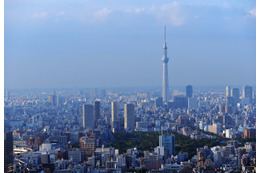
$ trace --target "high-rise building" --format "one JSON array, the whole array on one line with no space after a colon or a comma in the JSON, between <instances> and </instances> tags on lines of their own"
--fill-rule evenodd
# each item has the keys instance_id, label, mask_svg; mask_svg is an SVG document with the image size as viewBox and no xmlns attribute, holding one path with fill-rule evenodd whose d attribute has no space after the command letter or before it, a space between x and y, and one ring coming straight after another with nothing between
<instances>
[{"instance_id":1,"label":"high-rise building","mask_svg":"<svg viewBox=\"0 0 260 173\"><path fill-rule=\"evenodd\" d=\"M65 101L64 97L59 95L57 95L57 105L63 105Z\"/></svg>"},{"instance_id":2,"label":"high-rise building","mask_svg":"<svg viewBox=\"0 0 260 173\"><path fill-rule=\"evenodd\" d=\"M135 127L135 120L134 105L132 104L125 104L124 107L124 128L127 129L134 129Z\"/></svg>"},{"instance_id":3,"label":"high-rise building","mask_svg":"<svg viewBox=\"0 0 260 173\"><path fill-rule=\"evenodd\" d=\"M232 109L231 105L226 104L225 107L225 113L230 113L228 114L232 113ZM232 97L231 96L231 98L232 98Z\"/></svg>"},{"instance_id":4,"label":"high-rise building","mask_svg":"<svg viewBox=\"0 0 260 173\"><path fill-rule=\"evenodd\" d=\"M226 97L231 97L231 87L230 86L226 86Z\"/></svg>"},{"instance_id":5,"label":"high-rise building","mask_svg":"<svg viewBox=\"0 0 260 173\"><path fill-rule=\"evenodd\" d=\"M164 37L163 52L163 56L162 60L163 64L163 85L162 92L163 102L166 103L168 102L169 89L168 76L168 66L167 66L169 59L167 56L167 52L166 39L166 27L164 27Z\"/></svg>"},{"instance_id":6,"label":"high-rise building","mask_svg":"<svg viewBox=\"0 0 260 173\"><path fill-rule=\"evenodd\" d=\"M231 91L231 97L235 98L239 98L240 97L239 88L232 88Z\"/></svg>"},{"instance_id":7,"label":"high-rise building","mask_svg":"<svg viewBox=\"0 0 260 173\"><path fill-rule=\"evenodd\" d=\"M187 86L186 87L186 97L190 97L189 98L193 96L193 92L192 87L193 86L189 85Z\"/></svg>"},{"instance_id":8,"label":"high-rise building","mask_svg":"<svg viewBox=\"0 0 260 173\"><path fill-rule=\"evenodd\" d=\"M83 107L83 127L84 129L89 128L93 128L94 126L94 118L93 105L88 104L84 104Z\"/></svg>"},{"instance_id":9,"label":"high-rise building","mask_svg":"<svg viewBox=\"0 0 260 173\"><path fill-rule=\"evenodd\" d=\"M233 105L233 97L226 97L226 105L230 105L229 106Z\"/></svg>"},{"instance_id":10,"label":"high-rise building","mask_svg":"<svg viewBox=\"0 0 260 173\"><path fill-rule=\"evenodd\" d=\"M97 121L100 117L100 100L96 100L94 103L94 125L96 128Z\"/></svg>"},{"instance_id":11,"label":"high-rise building","mask_svg":"<svg viewBox=\"0 0 260 173\"><path fill-rule=\"evenodd\" d=\"M159 146L168 149L169 153L169 156L174 155L175 155L175 136L173 135L160 135L159 138Z\"/></svg>"},{"instance_id":12,"label":"high-rise building","mask_svg":"<svg viewBox=\"0 0 260 173\"><path fill-rule=\"evenodd\" d=\"M111 118L112 122L116 120L117 120L118 116L118 102L114 101L112 101L111 104Z\"/></svg>"},{"instance_id":13,"label":"high-rise building","mask_svg":"<svg viewBox=\"0 0 260 173\"><path fill-rule=\"evenodd\" d=\"M245 98L249 98L249 102L251 105L252 101L252 94L253 96L252 91L252 87L250 86L244 86L243 89L243 97Z\"/></svg>"},{"instance_id":14,"label":"high-rise building","mask_svg":"<svg viewBox=\"0 0 260 173\"><path fill-rule=\"evenodd\" d=\"M222 160L222 152L220 147L218 146L214 147L212 149L214 161L215 167L218 168L221 166Z\"/></svg>"},{"instance_id":15,"label":"high-rise building","mask_svg":"<svg viewBox=\"0 0 260 173\"><path fill-rule=\"evenodd\" d=\"M117 127L116 123L119 121L117 121L118 119L118 102L114 101L112 101L111 104L111 125L112 129Z\"/></svg>"},{"instance_id":16,"label":"high-rise building","mask_svg":"<svg viewBox=\"0 0 260 173\"><path fill-rule=\"evenodd\" d=\"M240 97L240 93L238 88L232 88L231 91L231 97L233 97L233 105L238 105L236 104L240 102L240 98L238 97Z\"/></svg>"},{"instance_id":17,"label":"high-rise building","mask_svg":"<svg viewBox=\"0 0 260 173\"><path fill-rule=\"evenodd\" d=\"M8 173L9 172L13 172L13 137L12 132L4 132L4 172Z\"/></svg>"},{"instance_id":18,"label":"high-rise building","mask_svg":"<svg viewBox=\"0 0 260 173\"><path fill-rule=\"evenodd\" d=\"M57 98L55 90L53 95L49 95L48 98L48 103L49 103L54 106L58 105L57 104Z\"/></svg>"}]
</instances>

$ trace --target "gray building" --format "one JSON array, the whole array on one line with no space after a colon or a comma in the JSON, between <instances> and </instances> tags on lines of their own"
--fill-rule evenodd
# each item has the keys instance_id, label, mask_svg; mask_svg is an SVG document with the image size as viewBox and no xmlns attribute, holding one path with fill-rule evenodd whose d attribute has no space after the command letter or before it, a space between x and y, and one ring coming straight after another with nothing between
<instances>
[{"instance_id":1,"label":"gray building","mask_svg":"<svg viewBox=\"0 0 260 173\"><path fill-rule=\"evenodd\" d=\"M112 101L111 104L111 127L114 128L114 121L115 123L118 119L118 102L114 101Z\"/></svg>"},{"instance_id":2,"label":"gray building","mask_svg":"<svg viewBox=\"0 0 260 173\"><path fill-rule=\"evenodd\" d=\"M94 126L94 112L93 112L94 110L93 105L88 104L84 104L83 107L83 128L85 129L89 128L93 128Z\"/></svg>"},{"instance_id":3,"label":"gray building","mask_svg":"<svg viewBox=\"0 0 260 173\"><path fill-rule=\"evenodd\" d=\"M100 105L100 100L96 100L94 103L94 125L96 128L97 122L97 121L100 117L100 108L101 110Z\"/></svg>"},{"instance_id":4,"label":"gray building","mask_svg":"<svg viewBox=\"0 0 260 173\"><path fill-rule=\"evenodd\" d=\"M12 132L4 132L4 172L13 172L13 137Z\"/></svg>"},{"instance_id":5,"label":"gray building","mask_svg":"<svg viewBox=\"0 0 260 173\"><path fill-rule=\"evenodd\" d=\"M127 129L134 129L135 127L135 120L134 105L132 104L125 104L124 107L124 128Z\"/></svg>"},{"instance_id":6,"label":"gray building","mask_svg":"<svg viewBox=\"0 0 260 173\"><path fill-rule=\"evenodd\" d=\"M240 93L238 88L232 88L231 91L231 97L233 97L233 105L235 105L240 102Z\"/></svg>"},{"instance_id":7,"label":"gray building","mask_svg":"<svg viewBox=\"0 0 260 173\"><path fill-rule=\"evenodd\" d=\"M252 87L250 86L244 86L243 89L243 97L245 98L249 98L249 102L251 105L252 101L252 94L253 96Z\"/></svg>"}]
</instances>

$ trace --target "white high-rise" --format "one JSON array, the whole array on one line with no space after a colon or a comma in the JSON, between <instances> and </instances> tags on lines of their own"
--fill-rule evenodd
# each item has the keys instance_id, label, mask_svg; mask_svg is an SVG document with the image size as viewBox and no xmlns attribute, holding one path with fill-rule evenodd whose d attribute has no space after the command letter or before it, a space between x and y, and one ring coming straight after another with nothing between
<instances>
[{"instance_id":1,"label":"white high-rise","mask_svg":"<svg viewBox=\"0 0 260 173\"><path fill-rule=\"evenodd\" d=\"M111 123L113 124L114 121L117 121L118 117L118 103L116 101L112 101L111 104Z\"/></svg>"},{"instance_id":2,"label":"white high-rise","mask_svg":"<svg viewBox=\"0 0 260 173\"><path fill-rule=\"evenodd\" d=\"M230 86L226 86L226 97L231 97L231 87Z\"/></svg>"},{"instance_id":3,"label":"white high-rise","mask_svg":"<svg viewBox=\"0 0 260 173\"><path fill-rule=\"evenodd\" d=\"M163 64L163 85L162 92L163 102L166 103L168 102L169 89L168 78L168 66L167 66L169 59L167 56L167 52L166 39L166 27L164 27L164 37L163 52L163 56L162 60Z\"/></svg>"}]
</instances>

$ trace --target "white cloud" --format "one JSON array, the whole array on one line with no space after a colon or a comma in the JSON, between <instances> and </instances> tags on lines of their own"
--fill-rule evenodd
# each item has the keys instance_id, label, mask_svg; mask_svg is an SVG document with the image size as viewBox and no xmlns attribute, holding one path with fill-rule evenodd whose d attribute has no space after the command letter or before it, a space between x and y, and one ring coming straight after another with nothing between
<instances>
[{"instance_id":1,"label":"white cloud","mask_svg":"<svg viewBox=\"0 0 260 173\"><path fill-rule=\"evenodd\" d=\"M164 4L159 7L153 6L150 8L151 12L155 14L158 18L160 20L165 23L169 23L173 25L178 26L182 25L184 23L185 19L183 12L181 9L181 5L177 2L175 1L173 2L168 4Z\"/></svg>"},{"instance_id":2,"label":"white cloud","mask_svg":"<svg viewBox=\"0 0 260 173\"><path fill-rule=\"evenodd\" d=\"M65 13L62 11L61 11L57 13L56 16L65 16Z\"/></svg>"},{"instance_id":3,"label":"white cloud","mask_svg":"<svg viewBox=\"0 0 260 173\"><path fill-rule=\"evenodd\" d=\"M129 9L125 10L126 13L137 14L144 12L146 10L143 8L136 8L132 9Z\"/></svg>"},{"instance_id":4,"label":"white cloud","mask_svg":"<svg viewBox=\"0 0 260 173\"><path fill-rule=\"evenodd\" d=\"M42 12L40 13L34 13L32 17L35 18L46 18L48 14L48 12Z\"/></svg>"},{"instance_id":5,"label":"white cloud","mask_svg":"<svg viewBox=\"0 0 260 173\"><path fill-rule=\"evenodd\" d=\"M112 13L113 10L105 8L102 9L95 12L94 13L94 18L98 20L104 20L108 15Z\"/></svg>"},{"instance_id":6,"label":"white cloud","mask_svg":"<svg viewBox=\"0 0 260 173\"><path fill-rule=\"evenodd\" d=\"M256 15L256 7L251 10L249 12L250 15L255 17Z\"/></svg>"},{"instance_id":7,"label":"white cloud","mask_svg":"<svg viewBox=\"0 0 260 173\"><path fill-rule=\"evenodd\" d=\"M229 8L230 6L231 5L226 2L224 2L222 6L224 8Z\"/></svg>"},{"instance_id":8,"label":"white cloud","mask_svg":"<svg viewBox=\"0 0 260 173\"><path fill-rule=\"evenodd\" d=\"M136 8L135 11L135 13L140 13L145 11L144 8Z\"/></svg>"}]
</instances>

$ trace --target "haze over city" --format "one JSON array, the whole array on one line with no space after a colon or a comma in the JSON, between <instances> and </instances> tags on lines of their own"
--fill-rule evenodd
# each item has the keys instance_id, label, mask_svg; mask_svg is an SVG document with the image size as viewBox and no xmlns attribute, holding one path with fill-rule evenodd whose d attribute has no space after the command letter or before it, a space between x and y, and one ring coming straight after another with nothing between
<instances>
[{"instance_id":1,"label":"haze over city","mask_svg":"<svg viewBox=\"0 0 260 173\"><path fill-rule=\"evenodd\" d=\"M172 87L190 84L197 86L230 85L237 85L241 86L246 84L254 86L256 77L256 45L256 20L255 1L244 1L240 0L226 1L203 1L199 0L193 1L136 1L121 1L115 0L105 1L77 0L73 1L45 0L34 1L30 0L11 0L5 2L5 89L28 88L53 88L78 86L79 87L138 87L161 86L162 77L163 25L167 25L167 41L169 62L168 66L169 72L169 86Z\"/></svg>"},{"instance_id":2,"label":"haze over city","mask_svg":"<svg viewBox=\"0 0 260 173\"><path fill-rule=\"evenodd\" d=\"M256 1L246 0L177 0L173 1L167 0L133 0L129 1L111 0L9 0L4 2L5 23L4 60L4 84L3 107L4 155L4 173L20 173L24 172L37 173L104 173L128 173L135 172L162 173L166 172L183 173L212 173L217 172L256 173L256 25Z\"/></svg>"}]
</instances>

